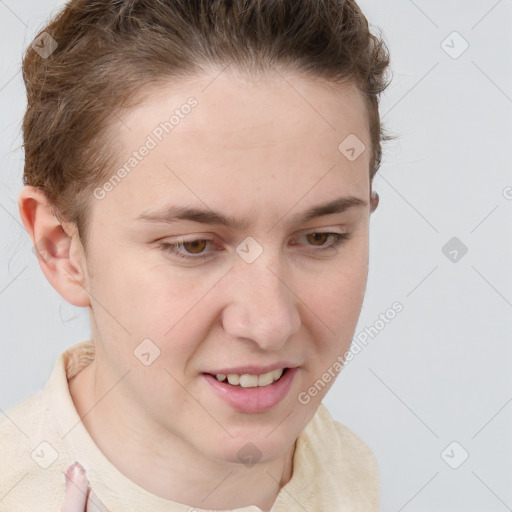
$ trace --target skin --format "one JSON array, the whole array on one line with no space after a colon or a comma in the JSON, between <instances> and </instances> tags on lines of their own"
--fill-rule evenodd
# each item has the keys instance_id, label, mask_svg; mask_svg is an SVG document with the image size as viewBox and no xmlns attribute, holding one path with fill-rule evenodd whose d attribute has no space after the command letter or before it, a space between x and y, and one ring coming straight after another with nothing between
<instances>
[{"instance_id":1,"label":"skin","mask_svg":"<svg viewBox=\"0 0 512 512\"><path fill-rule=\"evenodd\" d=\"M69 467L65 474L66 482L66 489L63 503L61 508L61 512L107 512L106 508L93 491L90 489L88 480L84 468L76 462Z\"/></svg>"},{"instance_id":2,"label":"skin","mask_svg":"<svg viewBox=\"0 0 512 512\"><path fill-rule=\"evenodd\" d=\"M296 440L335 381L331 380L308 404L300 404L297 396L319 379L350 346L362 305L368 272L369 220L379 201L369 182L370 138L367 113L362 95L352 83L330 88L324 81L299 75L270 73L257 79L218 70L179 84L160 84L140 106L128 112L110 126L109 133L117 142L119 167L140 147L155 127L194 95L199 105L102 200L91 197L92 210L89 251L87 258L73 225L56 221L42 192L26 186L19 196L20 215L33 241L47 253L38 261L52 286L71 304L89 308L96 359L69 382L70 393L84 424L99 448L123 474L145 489L164 498L198 508L223 509L255 505L269 511L283 485L290 481ZM299 367L287 397L268 412L248 414L235 411L212 391L201 372L247 364L262 365L281 360L293 360ZM223 226L181 221L172 224L140 222L136 219L144 210L175 204L214 209L249 223L247 230L231 230ZM355 196L366 205L299 223L291 223L293 215L342 196ZM183 236L192 239L213 239L214 243L184 244L175 251L184 254L208 253L204 260L184 260L159 246L162 241L178 243ZM368 148L357 160L349 161L337 148L349 134L355 134ZM147 337L160 348L160 356L149 366L142 365L132 352ZM263 247L263 253L249 265L235 250L250 235ZM249 467L240 462L237 452L250 441L262 452L258 463ZM320 252L334 241L325 235L316 241L312 233L350 233L350 238L336 248Z\"/></svg>"}]
</instances>

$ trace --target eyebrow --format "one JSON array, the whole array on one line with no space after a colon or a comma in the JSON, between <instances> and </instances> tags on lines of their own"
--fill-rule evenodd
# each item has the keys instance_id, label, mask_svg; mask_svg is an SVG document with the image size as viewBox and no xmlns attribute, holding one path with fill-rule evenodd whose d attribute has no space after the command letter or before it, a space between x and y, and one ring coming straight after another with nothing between
<instances>
[{"instance_id":1,"label":"eyebrow","mask_svg":"<svg viewBox=\"0 0 512 512\"><path fill-rule=\"evenodd\" d=\"M148 210L141 213L135 220L156 223L174 223L181 220L191 221L203 224L218 225L222 225L234 230L245 230L249 227L247 221L243 220L238 220L234 218L212 210L184 206L171 205L158 209ZM368 205L367 201L353 196L346 196L338 198L326 203L314 206L303 212L293 216L290 222L299 224L323 216L342 213L351 208L356 207L363 207Z\"/></svg>"}]
</instances>

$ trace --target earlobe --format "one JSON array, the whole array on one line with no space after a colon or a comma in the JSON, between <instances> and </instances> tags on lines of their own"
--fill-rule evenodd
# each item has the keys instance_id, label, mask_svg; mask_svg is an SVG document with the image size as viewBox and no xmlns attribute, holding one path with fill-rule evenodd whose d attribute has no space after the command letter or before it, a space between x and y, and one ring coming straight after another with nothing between
<instances>
[{"instance_id":1,"label":"earlobe","mask_svg":"<svg viewBox=\"0 0 512 512\"><path fill-rule=\"evenodd\" d=\"M82 251L73 250L77 244L81 245L78 236L74 236L73 230L66 226L67 232L59 221L50 207L50 203L45 193L33 186L24 186L18 198L18 207L21 219L31 239L34 253L44 274L50 283L67 302L79 307L86 307L91 305L90 298L86 290L85 269L85 259Z\"/></svg>"}]
</instances>

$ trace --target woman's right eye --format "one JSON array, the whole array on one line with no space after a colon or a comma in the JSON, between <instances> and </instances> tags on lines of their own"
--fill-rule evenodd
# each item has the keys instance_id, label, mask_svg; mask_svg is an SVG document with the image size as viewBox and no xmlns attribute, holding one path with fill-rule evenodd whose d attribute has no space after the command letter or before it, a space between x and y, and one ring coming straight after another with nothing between
<instances>
[{"instance_id":1,"label":"woman's right eye","mask_svg":"<svg viewBox=\"0 0 512 512\"><path fill-rule=\"evenodd\" d=\"M213 243L213 240L209 239L195 239L193 240L184 240L175 243L163 242L160 245L164 250L182 259L194 260L206 258L210 256L209 252L203 252L204 247L209 243ZM179 251L180 248L184 248L186 252Z\"/></svg>"}]
</instances>

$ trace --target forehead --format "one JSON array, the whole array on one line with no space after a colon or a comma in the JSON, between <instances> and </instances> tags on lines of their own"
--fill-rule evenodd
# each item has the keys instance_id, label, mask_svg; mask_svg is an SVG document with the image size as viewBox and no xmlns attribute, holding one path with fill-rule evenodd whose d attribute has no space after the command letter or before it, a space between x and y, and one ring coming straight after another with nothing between
<instances>
[{"instance_id":1,"label":"forehead","mask_svg":"<svg viewBox=\"0 0 512 512\"><path fill-rule=\"evenodd\" d=\"M363 96L353 83L334 87L327 82L298 75L269 74L256 79L225 72L196 76L181 82L162 83L145 92L143 101L111 126L110 131L119 149L116 170L124 166L123 179L108 195L112 208L140 211L179 200L186 204L215 203L216 209L226 210L228 200L235 209L243 197L249 213L261 208L262 202L272 207L288 196L291 202L308 192L313 202L315 193L325 199L325 191L335 187L347 195L364 196L369 186L370 139L366 106ZM354 135L366 148L358 159L351 162L340 150L340 144ZM149 147L142 158L133 155L145 146Z\"/></svg>"},{"instance_id":2,"label":"forehead","mask_svg":"<svg viewBox=\"0 0 512 512\"><path fill-rule=\"evenodd\" d=\"M123 115L122 123L114 123L113 129L120 134L128 151L140 142L141 136L152 133L154 129L171 121L172 135L161 142L169 146L179 139L196 139L198 151L201 143L209 143L220 149L231 150L256 148L264 145L277 147L284 146L289 139L305 141L311 140L319 148L318 139L325 139L325 146L331 146L352 133L365 142L370 142L367 110L363 95L353 83L335 85L321 78L302 75L271 72L250 78L236 71L226 70L187 78L176 82L161 83L142 92L143 101L135 108ZM196 107L188 108L191 98L195 99Z\"/></svg>"}]
</instances>

